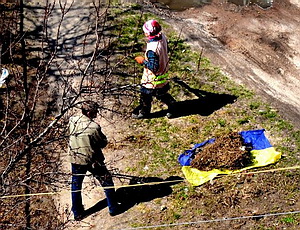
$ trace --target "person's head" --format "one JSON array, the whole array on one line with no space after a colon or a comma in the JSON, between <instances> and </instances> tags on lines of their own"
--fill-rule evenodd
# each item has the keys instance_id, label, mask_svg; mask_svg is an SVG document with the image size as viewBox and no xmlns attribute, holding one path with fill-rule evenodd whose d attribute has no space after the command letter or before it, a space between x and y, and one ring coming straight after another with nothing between
<instances>
[{"instance_id":1,"label":"person's head","mask_svg":"<svg viewBox=\"0 0 300 230\"><path fill-rule=\"evenodd\" d=\"M97 117L97 113L99 109L99 107L98 103L91 101L87 101L82 103L81 108L82 114L92 119Z\"/></svg>"},{"instance_id":2,"label":"person's head","mask_svg":"<svg viewBox=\"0 0 300 230\"><path fill-rule=\"evenodd\" d=\"M162 29L159 23L155 20L149 20L145 22L143 26L143 29L145 36L149 37L150 36L155 36L159 34L159 33Z\"/></svg>"}]
</instances>

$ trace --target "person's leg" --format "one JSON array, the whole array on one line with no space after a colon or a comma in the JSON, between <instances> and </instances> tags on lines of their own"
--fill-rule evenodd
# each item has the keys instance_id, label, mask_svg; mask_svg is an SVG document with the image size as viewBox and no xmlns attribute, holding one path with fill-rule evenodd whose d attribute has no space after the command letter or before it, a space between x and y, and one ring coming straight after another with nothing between
<instances>
[{"instance_id":1,"label":"person's leg","mask_svg":"<svg viewBox=\"0 0 300 230\"><path fill-rule=\"evenodd\" d=\"M160 89L157 89L156 94L155 93L156 98L168 106L168 110L167 115L168 117L172 117L174 115L175 111L175 105L176 101L168 92L168 91L170 88L169 84L167 84L167 85Z\"/></svg>"},{"instance_id":2,"label":"person's leg","mask_svg":"<svg viewBox=\"0 0 300 230\"><path fill-rule=\"evenodd\" d=\"M143 118L148 117L151 111L151 106L153 98L152 96L153 90L151 89L147 89L143 87L142 86L141 91L139 105L136 109L134 109L132 116L134 118Z\"/></svg>"},{"instance_id":3,"label":"person's leg","mask_svg":"<svg viewBox=\"0 0 300 230\"><path fill-rule=\"evenodd\" d=\"M108 208L111 215L114 215L117 210L117 206L116 193L114 187L114 183L112 177L112 176L104 164L105 163L101 164L101 165L97 163L93 164L93 166L90 166L88 170L97 178L104 190L106 196Z\"/></svg>"},{"instance_id":4,"label":"person's leg","mask_svg":"<svg viewBox=\"0 0 300 230\"><path fill-rule=\"evenodd\" d=\"M82 202L82 193L81 195L82 183L84 178L87 170L87 166L85 165L71 164L72 170L72 179L71 190L72 206L72 210L74 214L75 219L80 219L80 217L82 214L84 210L84 208Z\"/></svg>"},{"instance_id":5,"label":"person's leg","mask_svg":"<svg viewBox=\"0 0 300 230\"><path fill-rule=\"evenodd\" d=\"M140 114L141 114L146 117L147 115L148 117L151 111L151 107L152 101L153 99L151 94L149 94L141 93L140 101L141 107Z\"/></svg>"}]
</instances>

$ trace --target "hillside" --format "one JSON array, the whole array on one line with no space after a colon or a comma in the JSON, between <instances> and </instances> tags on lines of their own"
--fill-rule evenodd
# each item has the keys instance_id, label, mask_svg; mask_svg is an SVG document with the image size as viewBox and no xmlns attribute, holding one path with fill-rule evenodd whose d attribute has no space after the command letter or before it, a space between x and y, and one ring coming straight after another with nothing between
<instances>
[{"instance_id":1,"label":"hillside","mask_svg":"<svg viewBox=\"0 0 300 230\"><path fill-rule=\"evenodd\" d=\"M201 54L201 46L192 53L188 45L194 45L198 41L190 37L202 38L198 34L180 40L187 31L195 32L194 26L181 19L167 19L164 13L158 12L159 17L164 17L166 23L164 31L172 34L174 29L178 32L172 35L172 45L176 44L177 49L173 53L173 76L178 76L186 82L194 90L190 91L172 82L172 91L178 101L179 114L177 118L169 120L163 116L164 107L158 103L154 103L153 118L139 121L128 119L120 121L116 116L110 116L109 121L101 121L112 142L111 148L106 149L109 164L116 170L115 182L119 186L117 190L120 197L120 201L124 203L124 213L112 218L108 216L106 209L99 208L95 213L79 223L69 223L69 229L145 229L149 228L160 229L220 229L220 225L224 229L298 229L299 216L291 212L299 210L298 191L293 182L299 175L297 171L281 170L276 169L295 165L298 158L296 140L290 125L278 114L275 108L264 102L263 94L257 95L228 79L223 70L210 63L216 61L205 48ZM283 150L283 157L278 164L229 177L222 177L198 187L193 187L185 180L177 159L178 155L194 144L228 132L232 130L237 131L253 129L265 128L272 144L279 150ZM95 197L86 197L90 206L100 199L97 192ZM144 186L130 187L137 184L145 184ZM204 96L208 101L202 99L199 95ZM145 8L152 13L153 9ZM222 221L227 217L230 221ZM211 62L206 57L212 57ZM218 52L211 48L209 51ZM275 217L268 217L272 213ZM264 169L270 172L263 173ZM180 34L180 28L184 28ZM118 126L121 121L122 127Z\"/></svg>"},{"instance_id":2,"label":"hillside","mask_svg":"<svg viewBox=\"0 0 300 230\"><path fill-rule=\"evenodd\" d=\"M17 70L22 69L21 62L6 63L5 67L13 69L10 87L1 98L5 114L1 126L7 142L2 142L1 174L3 179L1 194L3 203L1 207L2 219L0 223L6 229L102 229L106 230L129 229L261 229L299 229L300 219L299 186L296 182L300 180L299 167L300 134L293 117L293 106L283 112L280 106L251 84L240 84L240 74L254 69L252 59L241 58L239 49L231 49L229 35L244 38L229 30L224 38L220 35L228 30L218 27L216 21L221 23L234 16L239 18L234 21L243 22L239 14L253 15L251 7L236 12L236 8L219 8L219 4L172 14L168 11L157 10L152 4L142 5L105 5L66 0L66 4L47 5L38 1L29 1L25 8L26 49L30 54L27 58L29 83L31 92L28 96L37 106L30 107L30 119L24 127L22 112L27 105L21 92L26 92L26 84L22 84L25 78ZM92 99L101 102L102 109L98 120L110 143L104 150L107 165L113 174L119 201L122 205L123 213L113 217L108 214L103 191L96 180L89 176L84 181L83 195L84 203L89 215L81 221L74 221L70 207L70 166L67 160L68 137L67 128L68 117L78 112L78 101ZM254 129L266 129L265 133L272 145L283 154L277 163L260 168L255 168L230 175L221 175L199 186L193 186L186 179L177 158L182 153L198 143L230 133ZM179 77L183 82L171 81L171 93L176 99L176 116L172 120L165 117L166 107L155 100L153 104L152 117L148 119L133 120L130 113L138 101L138 87L142 67L135 63L134 57L142 53L145 43L141 27L146 19L155 18L160 21L169 40L171 59L170 77ZM285 89L283 93L293 97L294 91ZM219 20L212 16L216 9ZM9 95L16 95L11 101ZM290 71L287 65L284 71ZM6 175L6 169L12 170ZM286 52L281 57L290 54ZM12 104L14 109L8 109Z\"/></svg>"},{"instance_id":3,"label":"hillside","mask_svg":"<svg viewBox=\"0 0 300 230\"><path fill-rule=\"evenodd\" d=\"M299 1L294 1L284 0L282 1L275 1L272 7L265 10L255 5L251 5L242 7L232 4L220 3L216 1L201 8L195 8L180 12L174 13L174 17L170 22L178 32L182 30L181 32L186 39L191 44L198 50L203 49L203 54L209 58L215 65L220 66L225 73L237 82L244 85L259 94L273 106L285 118L293 122L296 127L300 129L299 120L299 101L300 84L299 80L300 70L299 35L300 10Z\"/></svg>"}]
</instances>

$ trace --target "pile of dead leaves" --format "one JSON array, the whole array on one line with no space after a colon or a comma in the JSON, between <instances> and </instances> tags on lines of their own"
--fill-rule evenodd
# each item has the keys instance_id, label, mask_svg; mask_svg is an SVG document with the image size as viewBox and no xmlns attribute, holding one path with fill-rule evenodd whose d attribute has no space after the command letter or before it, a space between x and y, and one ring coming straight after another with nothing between
<instances>
[{"instance_id":1,"label":"pile of dead leaves","mask_svg":"<svg viewBox=\"0 0 300 230\"><path fill-rule=\"evenodd\" d=\"M234 170L242 168L250 164L251 160L250 151L245 149L242 138L237 132L231 132L231 133L223 135L215 139L215 140L212 144L208 144L201 148L202 149L197 149L197 153L195 157L191 162L191 167L196 168L202 171L209 171L213 169L225 169Z\"/></svg>"}]
</instances>

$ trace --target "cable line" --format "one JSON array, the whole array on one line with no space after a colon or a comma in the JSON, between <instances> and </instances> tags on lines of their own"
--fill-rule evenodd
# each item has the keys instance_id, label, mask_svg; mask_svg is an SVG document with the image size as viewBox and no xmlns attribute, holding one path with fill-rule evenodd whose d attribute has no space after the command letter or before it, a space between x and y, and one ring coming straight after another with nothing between
<instances>
[{"instance_id":1,"label":"cable line","mask_svg":"<svg viewBox=\"0 0 300 230\"><path fill-rule=\"evenodd\" d=\"M117 230L129 230L144 229L148 229L162 227L170 227L186 225L198 224L209 223L220 222L237 220L254 218L258 218L275 216L286 215L296 214L300 214L300 210L296 210L298 211L283 212L277 213L271 213L258 215L250 216L231 217L227 218L226 217L215 219L205 220L186 222L169 224L165 224L148 226L138 227L132 228L128 228L124 229L124 228Z\"/></svg>"},{"instance_id":2,"label":"cable line","mask_svg":"<svg viewBox=\"0 0 300 230\"><path fill-rule=\"evenodd\" d=\"M119 189L117 188L125 188L134 187L147 186L163 184L171 184L179 182L183 182L186 180L184 179L180 179L178 180L161 181L155 182L142 183L123 185L108 186L104 188L106 189L111 188ZM243 172L221 175L216 176L216 177L233 176L239 175L241 174L245 175L249 174L253 174L266 173L279 171L300 169L300 166L290 166L292 167L279 168L275 169L263 170L259 171ZM0 197L0 199L14 198L19 197L32 196L51 195L55 195L65 191L70 191L69 190L65 189L67 190L63 190L56 192L47 192L37 193L25 194L9 195L5 195ZM103 189L102 187L99 187L99 189Z\"/></svg>"}]
</instances>

